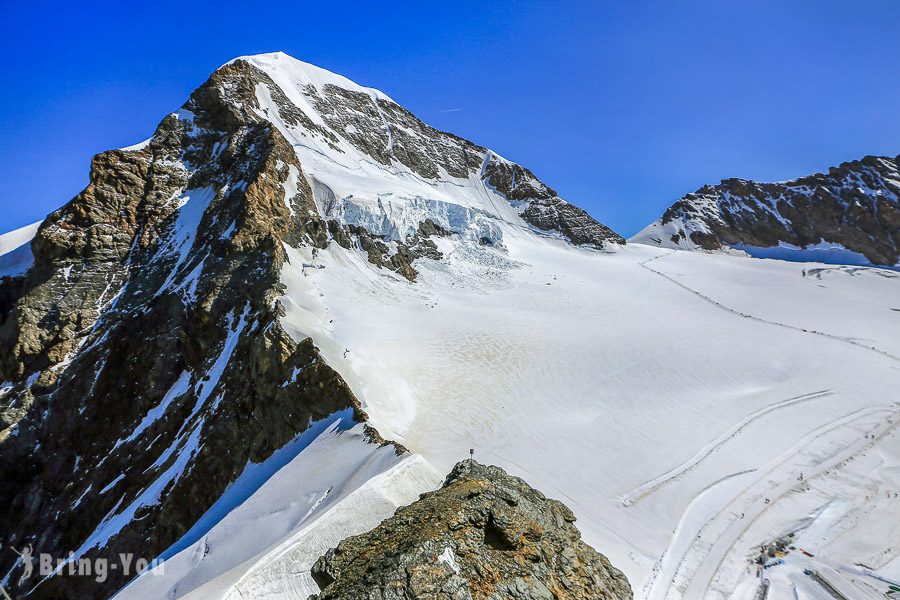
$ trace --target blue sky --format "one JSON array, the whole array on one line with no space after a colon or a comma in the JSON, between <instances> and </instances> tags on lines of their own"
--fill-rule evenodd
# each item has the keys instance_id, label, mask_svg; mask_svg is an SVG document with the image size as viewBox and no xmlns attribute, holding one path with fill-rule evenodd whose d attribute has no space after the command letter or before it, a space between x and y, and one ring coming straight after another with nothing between
<instances>
[{"instance_id":1,"label":"blue sky","mask_svg":"<svg viewBox=\"0 0 900 600\"><path fill-rule=\"evenodd\" d=\"M164 115L177 108L216 67L238 55L280 50L384 91L432 125L471 139L527 166L562 195L626 236L637 231L683 194L731 176L768 180L788 179L868 154L900 154L899 1L850 1L520 2L374 3L278 2L0 2L0 82L0 232L33 222L69 200L87 183L90 156L100 151L132 144L147 138Z\"/></svg>"}]
</instances>

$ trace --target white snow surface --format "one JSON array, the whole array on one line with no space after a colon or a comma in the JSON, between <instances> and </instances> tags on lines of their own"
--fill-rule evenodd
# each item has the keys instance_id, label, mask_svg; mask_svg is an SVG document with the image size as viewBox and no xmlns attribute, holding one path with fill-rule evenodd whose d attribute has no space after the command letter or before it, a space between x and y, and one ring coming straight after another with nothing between
<instances>
[{"instance_id":1,"label":"white snow surface","mask_svg":"<svg viewBox=\"0 0 900 600\"><path fill-rule=\"evenodd\" d=\"M304 599L319 591L309 573L312 564L329 549L345 538L371 529L400 506L414 501L422 490L436 487L441 479L420 456L397 456L392 445L380 447L366 441L362 424L345 430L338 427L346 416L339 416L308 445L256 490L253 477L239 479L225 495L252 485L249 497L231 510L204 535L165 561L159 569L145 573L116 595L117 600L150 598L233 599L257 597ZM248 464L248 472L258 466Z\"/></svg>"},{"instance_id":2,"label":"white snow surface","mask_svg":"<svg viewBox=\"0 0 900 600\"><path fill-rule=\"evenodd\" d=\"M39 221L1 235L0 236L0 277L18 275L28 270L33 263L33 258L29 244L36 234L38 229L43 221Z\"/></svg>"},{"instance_id":3,"label":"white snow surface","mask_svg":"<svg viewBox=\"0 0 900 600\"><path fill-rule=\"evenodd\" d=\"M632 244L613 256L577 248L562 241L535 236L509 223L498 222L506 248L477 247L461 236L436 240L446 259L418 262L419 279L413 284L369 264L361 254L334 245L319 253L289 249L291 261L283 273L287 329L299 339L309 335L362 401L374 425L386 437L399 440L444 473L472 447L481 461L497 464L572 508L586 540L626 573L638 598L726 598L732 589L717 583L751 571L748 559L755 545L806 517L809 506L792 502L799 472L829 491L815 501L863 497L880 485L877 472L900 461L895 445L884 449L882 462L857 473L871 431L890 438L900 415L900 278L894 271L673 251ZM865 534L849 529L824 533L842 538L834 559L851 565L861 558L875 569L896 559L899 548L885 540L876 561ZM900 518L900 500L871 517L876 522ZM736 597L754 597L754 572L745 593Z\"/></svg>"}]
</instances>

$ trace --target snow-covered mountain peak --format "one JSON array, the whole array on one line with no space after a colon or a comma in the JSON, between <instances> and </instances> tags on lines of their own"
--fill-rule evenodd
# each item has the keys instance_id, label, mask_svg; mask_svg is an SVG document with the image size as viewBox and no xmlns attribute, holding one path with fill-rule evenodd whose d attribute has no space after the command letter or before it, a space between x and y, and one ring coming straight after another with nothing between
<instances>
[{"instance_id":1,"label":"snow-covered mountain peak","mask_svg":"<svg viewBox=\"0 0 900 600\"><path fill-rule=\"evenodd\" d=\"M236 120L246 122L256 120L271 123L291 146L298 161L285 190L296 188L300 177L311 187L318 215L342 225L365 228L367 232L391 241L402 241L428 219L445 230L478 241L500 241L495 235L500 224L566 239L575 244L599 248L624 243L623 239L576 207L570 205L526 169L481 146L429 126L381 92L279 52L238 58L221 67L182 110L192 114L233 112ZM199 132L220 126L200 119ZM207 105L211 94L222 108L210 111Z\"/></svg>"},{"instance_id":2,"label":"snow-covered mountain peak","mask_svg":"<svg viewBox=\"0 0 900 600\"><path fill-rule=\"evenodd\" d=\"M383 100L394 102L388 95L377 89L363 86L343 76L313 64L295 58L282 51L241 56L231 60L226 65L241 60L245 61L262 70L272 77L282 76L290 80L298 89L310 85L320 90L327 85L331 85L352 91L366 93Z\"/></svg>"}]
</instances>

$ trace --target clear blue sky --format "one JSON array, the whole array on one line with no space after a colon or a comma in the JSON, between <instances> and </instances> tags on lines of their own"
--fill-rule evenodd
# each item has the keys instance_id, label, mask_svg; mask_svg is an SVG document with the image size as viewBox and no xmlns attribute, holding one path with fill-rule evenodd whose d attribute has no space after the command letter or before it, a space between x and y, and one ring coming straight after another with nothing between
<instances>
[{"instance_id":1,"label":"clear blue sky","mask_svg":"<svg viewBox=\"0 0 900 600\"><path fill-rule=\"evenodd\" d=\"M729 176L771 180L787 179L868 154L900 154L900 1L800 1L520 2L374 3L283 2L19 2L0 0L0 82L0 232L35 221L70 199L86 184L90 155L146 139L163 116L176 108L217 66L238 55L280 50L384 91L432 125L465 136L527 166L562 195L627 236L637 231L684 193Z\"/></svg>"}]
</instances>

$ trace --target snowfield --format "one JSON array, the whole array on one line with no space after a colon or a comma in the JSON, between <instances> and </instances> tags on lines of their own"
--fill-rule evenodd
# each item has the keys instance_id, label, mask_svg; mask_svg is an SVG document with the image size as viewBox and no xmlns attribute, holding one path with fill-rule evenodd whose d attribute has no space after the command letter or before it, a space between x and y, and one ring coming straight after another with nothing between
<instances>
[{"instance_id":1,"label":"snowfield","mask_svg":"<svg viewBox=\"0 0 900 600\"><path fill-rule=\"evenodd\" d=\"M285 327L298 341L311 336L329 364L345 378L383 436L406 445L414 455L398 458L391 449L364 444L358 429L328 429L188 547L172 549L163 575L146 574L123 591L118 598L304 598L316 589L307 572L315 559L345 536L369 529L400 505L437 486L443 475L473 447L477 460L498 465L573 509L584 538L627 574L638 599L754 598L760 582L752 561L762 545L790 532L811 557L795 551L767 572L770 598L821 598L825 592L803 569L814 569L835 586L887 586L873 577L900 580L900 441L900 273L887 270L670 250L635 244L605 252L577 248L557 236L542 235L526 225L513 205L478 178L426 181L401 165L378 165L344 139L338 152L282 120L264 85L259 87L260 110L293 144L323 215L399 240L428 217L454 234L434 239L445 258L416 261L416 283L370 264L362 251L332 244L324 251L288 248L290 263L283 268ZM340 85L378 98L387 97L280 54L250 57L316 125L325 125L302 93L306 86Z\"/></svg>"},{"instance_id":2,"label":"snowfield","mask_svg":"<svg viewBox=\"0 0 900 600\"><path fill-rule=\"evenodd\" d=\"M498 464L573 508L585 538L627 573L638 598L726 598L739 582L750 599L756 592L756 570L748 563L756 546L792 530L813 511L833 501L853 502L896 484L872 475L900 461L894 425L900 417L898 340L900 336L900 280L895 272L661 250L634 244L611 256L583 250L503 224L507 252L444 239L445 261L420 263L420 279L414 285L372 268L362 257L334 246L315 257L292 251L292 264L285 272L287 321L298 338L309 334L360 397L378 430L421 454L442 473L473 447L481 460ZM897 551L888 540L875 553L864 530L825 528L823 546L841 537L834 561L896 570ZM870 518L889 527L900 521L900 499L872 512ZM833 491L814 502L795 500L808 485ZM866 467L859 459L868 452L882 457Z\"/></svg>"}]
</instances>

